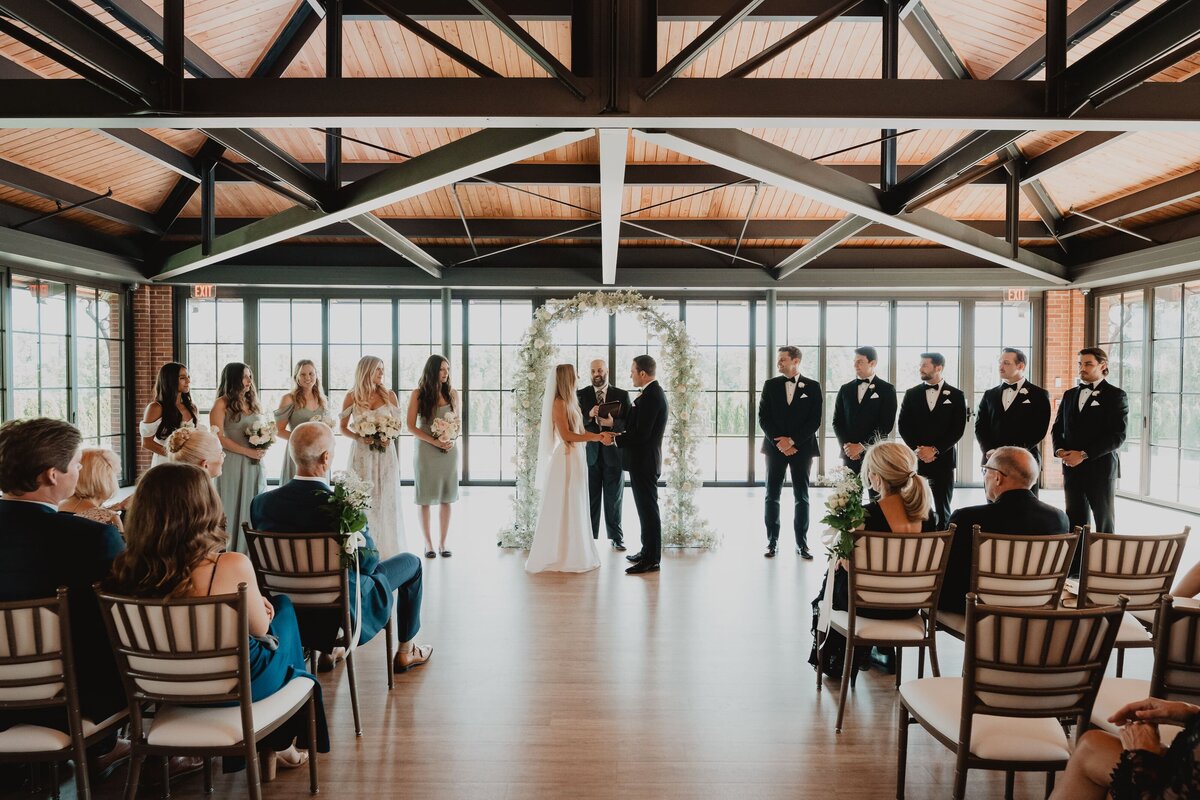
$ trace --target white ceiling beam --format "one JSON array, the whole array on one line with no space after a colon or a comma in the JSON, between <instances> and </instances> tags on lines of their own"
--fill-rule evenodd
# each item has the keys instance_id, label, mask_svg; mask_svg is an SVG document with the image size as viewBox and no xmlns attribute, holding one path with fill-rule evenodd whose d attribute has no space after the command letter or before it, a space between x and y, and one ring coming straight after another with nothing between
<instances>
[{"instance_id":1,"label":"white ceiling beam","mask_svg":"<svg viewBox=\"0 0 1200 800\"><path fill-rule=\"evenodd\" d=\"M616 281L616 270L619 246L628 135L628 130L624 128L599 128L601 237L602 267L602 282L606 285L613 285Z\"/></svg>"}]
</instances>

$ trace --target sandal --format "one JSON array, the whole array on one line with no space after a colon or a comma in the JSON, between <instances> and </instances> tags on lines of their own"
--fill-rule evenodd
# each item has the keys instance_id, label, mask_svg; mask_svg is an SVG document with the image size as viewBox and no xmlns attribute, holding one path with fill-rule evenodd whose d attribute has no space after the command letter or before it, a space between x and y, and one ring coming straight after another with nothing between
<instances>
[{"instance_id":1,"label":"sandal","mask_svg":"<svg viewBox=\"0 0 1200 800\"><path fill-rule=\"evenodd\" d=\"M443 558L451 557L452 553L448 550L442 550L440 554Z\"/></svg>"},{"instance_id":2,"label":"sandal","mask_svg":"<svg viewBox=\"0 0 1200 800\"><path fill-rule=\"evenodd\" d=\"M424 557L429 559L435 558L437 556L436 552L432 550L429 550L424 553Z\"/></svg>"}]
</instances>

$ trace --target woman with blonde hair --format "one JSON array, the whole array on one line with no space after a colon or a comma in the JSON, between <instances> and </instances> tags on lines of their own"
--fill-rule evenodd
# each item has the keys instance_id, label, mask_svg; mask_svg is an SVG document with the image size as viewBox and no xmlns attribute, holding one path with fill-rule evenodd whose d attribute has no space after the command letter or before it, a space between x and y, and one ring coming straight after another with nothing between
<instances>
[{"instance_id":1,"label":"woman with blonde hair","mask_svg":"<svg viewBox=\"0 0 1200 800\"><path fill-rule=\"evenodd\" d=\"M124 510L128 500L109 506L103 504L117 494L119 488L120 458L111 449L98 447L84 447L82 451L79 478L74 493L59 505L59 511L69 513L123 530L120 511Z\"/></svg>"},{"instance_id":2,"label":"woman with blonde hair","mask_svg":"<svg viewBox=\"0 0 1200 800\"><path fill-rule=\"evenodd\" d=\"M270 697L297 676L308 677L296 616L289 596L265 598L259 592L252 561L244 554L226 551L225 512L207 472L192 464L168 463L153 467L143 475L128 510L126 549L113 562L112 573L104 588L128 596L147 598L185 598L236 593L240 584L246 585L250 640L251 691L254 702ZM307 763L308 753L295 747L296 738L308 746L307 715L304 709L261 742L268 757L261 766L269 781L277 764L295 768ZM317 694L318 752L328 752L328 739L321 697Z\"/></svg>"},{"instance_id":3,"label":"woman with blonde hair","mask_svg":"<svg viewBox=\"0 0 1200 800\"><path fill-rule=\"evenodd\" d=\"M879 499L864 505L865 517L862 529L875 532L912 533L930 532L934 530L932 494L925 478L917 474L918 462L915 453L903 443L892 441L882 441L870 446L864 454L861 475L865 476L868 486L879 494ZM831 592L832 610L848 610L848 573L844 564L838 563L831 588L828 584L828 575L813 603L813 623L814 643L809 662L830 677L839 678L843 672L845 641L841 635L831 631L818 631L819 610L827 591ZM858 612L859 617L878 619L904 619L914 616L916 609L863 609ZM861 654L856 648L855 661L857 668L865 668L868 651L863 647ZM818 640L822 656L818 661Z\"/></svg>"},{"instance_id":4,"label":"woman with blonde hair","mask_svg":"<svg viewBox=\"0 0 1200 800\"><path fill-rule=\"evenodd\" d=\"M309 359L301 359L296 364L292 375L293 385L291 391L282 398L278 408L274 413L279 438L285 442L290 440L291 433L298 425L316 418L327 416L327 400L321 389L320 379L314 362ZM294 477L295 469L289 444L285 450L279 485L284 485Z\"/></svg>"},{"instance_id":5,"label":"woman with blonde hair","mask_svg":"<svg viewBox=\"0 0 1200 800\"><path fill-rule=\"evenodd\" d=\"M400 476L398 440L379 451L371 448L374 440L359 429L375 426L376 418L390 418L397 436L405 424L395 393L386 388L384 362L379 357L367 355L360 358L355 371L354 387L345 396L340 417L340 427L342 434L352 440L349 469L372 485L372 507L367 513L369 529L379 551L380 558L385 559L407 551L399 496Z\"/></svg>"},{"instance_id":6,"label":"woman with blonde hair","mask_svg":"<svg viewBox=\"0 0 1200 800\"><path fill-rule=\"evenodd\" d=\"M183 428L176 431L169 436L166 443L169 461L190 464L201 467L214 479L222 474L225 457L225 452L217 436L208 430Z\"/></svg>"},{"instance_id":7,"label":"woman with blonde hair","mask_svg":"<svg viewBox=\"0 0 1200 800\"><path fill-rule=\"evenodd\" d=\"M610 431L595 433L585 431L577 394L575 368L569 364L560 364L548 375L541 417L536 481L541 494L541 502L533 539L525 567L531 574L545 571L584 572L599 568L600 562L591 530L586 447L580 445L595 441L607 446L614 443L615 434Z\"/></svg>"}]
</instances>

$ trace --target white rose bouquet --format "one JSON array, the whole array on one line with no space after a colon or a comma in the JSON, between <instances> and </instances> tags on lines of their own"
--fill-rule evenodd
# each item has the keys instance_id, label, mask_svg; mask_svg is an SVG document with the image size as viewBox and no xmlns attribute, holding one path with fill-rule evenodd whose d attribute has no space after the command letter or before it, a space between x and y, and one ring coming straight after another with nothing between
<instances>
[{"instance_id":1,"label":"white rose bouquet","mask_svg":"<svg viewBox=\"0 0 1200 800\"><path fill-rule=\"evenodd\" d=\"M366 537L362 532L368 523L366 513L371 507L371 496L372 484L359 478L355 473L348 471L338 471L333 474L331 481L332 493L318 492L319 496L325 498L340 537L342 568L354 568L356 563L356 554L372 552L365 547Z\"/></svg>"},{"instance_id":2,"label":"white rose bouquet","mask_svg":"<svg viewBox=\"0 0 1200 800\"><path fill-rule=\"evenodd\" d=\"M263 416L257 416L246 426L245 431L249 445L257 450L266 450L274 444L277 438L277 428L274 422Z\"/></svg>"},{"instance_id":3,"label":"white rose bouquet","mask_svg":"<svg viewBox=\"0 0 1200 800\"><path fill-rule=\"evenodd\" d=\"M356 433L367 438L369 447L372 451L384 453L402 433L402 427L400 421L390 414L379 411L367 411L356 415L354 426Z\"/></svg>"},{"instance_id":4,"label":"white rose bouquet","mask_svg":"<svg viewBox=\"0 0 1200 800\"><path fill-rule=\"evenodd\" d=\"M832 486L833 491L826 500L827 515L820 521L829 528L826 550L830 559L838 559L849 558L853 552L854 544L851 532L856 531L865 521L865 511L862 504L862 488L859 476L842 466L822 478L820 484Z\"/></svg>"},{"instance_id":5,"label":"white rose bouquet","mask_svg":"<svg viewBox=\"0 0 1200 800\"><path fill-rule=\"evenodd\" d=\"M327 426L332 429L336 429L338 422L324 410L322 410L309 419L310 422L319 422Z\"/></svg>"},{"instance_id":6,"label":"white rose bouquet","mask_svg":"<svg viewBox=\"0 0 1200 800\"><path fill-rule=\"evenodd\" d=\"M460 436L461 430L461 421L457 414L453 412L449 412L443 416L436 418L431 422L430 427L431 434L442 443L447 443L455 441Z\"/></svg>"}]
</instances>

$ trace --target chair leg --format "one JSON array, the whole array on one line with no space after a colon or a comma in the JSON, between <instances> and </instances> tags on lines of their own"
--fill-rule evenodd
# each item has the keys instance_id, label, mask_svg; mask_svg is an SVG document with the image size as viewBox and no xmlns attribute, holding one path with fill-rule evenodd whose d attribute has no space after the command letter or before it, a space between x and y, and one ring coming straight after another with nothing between
<instances>
[{"instance_id":1,"label":"chair leg","mask_svg":"<svg viewBox=\"0 0 1200 800\"><path fill-rule=\"evenodd\" d=\"M50 783L51 792L53 800L60 800L61 795L60 782L59 762L55 761L49 763Z\"/></svg>"},{"instance_id":2,"label":"chair leg","mask_svg":"<svg viewBox=\"0 0 1200 800\"><path fill-rule=\"evenodd\" d=\"M1045 798L1048 799L1053 791L1055 783L1056 772L1052 770L1047 772L1046 777L1046 783Z\"/></svg>"},{"instance_id":3,"label":"chair leg","mask_svg":"<svg viewBox=\"0 0 1200 800\"><path fill-rule=\"evenodd\" d=\"M1123 672L1125 649L1123 648L1117 648L1116 651L1117 655L1116 670L1116 677L1123 677Z\"/></svg>"},{"instance_id":4,"label":"chair leg","mask_svg":"<svg viewBox=\"0 0 1200 800\"><path fill-rule=\"evenodd\" d=\"M966 788L968 773L968 767L967 762L969 754L968 749L969 746L960 741L958 745L959 752L956 753L956 762L953 793L953 800L965 800L966 794Z\"/></svg>"},{"instance_id":5,"label":"chair leg","mask_svg":"<svg viewBox=\"0 0 1200 800\"><path fill-rule=\"evenodd\" d=\"M901 684L902 676L903 651L903 647L899 646L894 648L895 652L895 686L898 690Z\"/></svg>"},{"instance_id":6,"label":"chair leg","mask_svg":"<svg viewBox=\"0 0 1200 800\"><path fill-rule=\"evenodd\" d=\"M315 696L311 695L307 704L307 709L309 736L309 761L310 783L310 793L314 795L318 793L317 742L317 730Z\"/></svg>"},{"instance_id":7,"label":"chair leg","mask_svg":"<svg viewBox=\"0 0 1200 800\"><path fill-rule=\"evenodd\" d=\"M395 655L394 651L395 649L393 627L395 620L395 606L393 606L393 612L385 627L386 659L387 657L386 670L388 689L390 690L394 688L394 677L393 660Z\"/></svg>"},{"instance_id":8,"label":"chair leg","mask_svg":"<svg viewBox=\"0 0 1200 800\"><path fill-rule=\"evenodd\" d=\"M162 756L161 777L162 783L160 796L163 800L169 800L170 796L170 756Z\"/></svg>"},{"instance_id":9,"label":"chair leg","mask_svg":"<svg viewBox=\"0 0 1200 800\"><path fill-rule=\"evenodd\" d=\"M851 674L854 670L854 649L851 636L847 636L842 678L840 689L839 706L834 733L841 734L845 708L851 678Z\"/></svg>"},{"instance_id":10,"label":"chair leg","mask_svg":"<svg viewBox=\"0 0 1200 800\"><path fill-rule=\"evenodd\" d=\"M213 780L213 763L214 759L211 757L205 757L203 761L203 771L204 791L206 795L210 795L214 793Z\"/></svg>"},{"instance_id":11,"label":"chair leg","mask_svg":"<svg viewBox=\"0 0 1200 800\"><path fill-rule=\"evenodd\" d=\"M822 651L823 636L821 631L817 630L814 635L814 644L816 655L816 689L818 693L822 690L823 678L824 661Z\"/></svg>"},{"instance_id":12,"label":"chair leg","mask_svg":"<svg viewBox=\"0 0 1200 800\"><path fill-rule=\"evenodd\" d=\"M1014 796L1015 782L1015 772L1011 771L1007 771L1005 774L1005 800L1013 800Z\"/></svg>"},{"instance_id":13,"label":"chair leg","mask_svg":"<svg viewBox=\"0 0 1200 800\"><path fill-rule=\"evenodd\" d=\"M930 639L929 646L929 656L931 669L933 677L940 677L940 669L938 659L936 640L936 636Z\"/></svg>"},{"instance_id":14,"label":"chair leg","mask_svg":"<svg viewBox=\"0 0 1200 800\"><path fill-rule=\"evenodd\" d=\"M125 800L136 800L137 791L139 786L142 768L145 756L136 752L131 757L126 781Z\"/></svg>"},{"instance_id":15,"label":"chair leg","mask_svg":"<svg viewBox=\"0 0 1200 800\"><path fill-rule=\"evenodd\" d=\"M318 674L318 655L316 650L309 650L309 672L314 676Z\"/></svg>"},{"instance_id":16,"label":"chair leg","mask_svg":"<svg viewBox=\"0 0 1200 800\"><path fill-rule=\"evenodd\" d=\"M918 646L918 678L924 678L925 658L925 646Z\"/></svg>"},{"instance_id":17,"label":"chair leg","mask_svg":"<svg viewBox=\"0 0 1200 800\"><path fill-rule=\"evenodd\" d=\"M249 740L246 744L246 761L248 792L250 800L261 800L262 796L261 775L262 766L259 757L259 753L255 742Z\"/></svg>"},{"instance_id":18,"label":"chair leg","mask_svg":"<svg viewBox=\"0 0 1200 800\"><path fill-rule=\"evenodd\" d=\"M356 736L363 736L363 731L361 725L358 692L354 659L354 655L347 648L346 663L346 671L349 683L350 689L352 707ZM391 671L389 668L389 675Z\"/></svg>"},{"instance_id":19,"label":"chair leg","mask_svg":"<svg viewBox=\"0 0 1200 800\"><path fill-rule=\"evenodd\" d=\"M91 796L90 778L88 772L88 764L85 746L81 734L74 742L74 758L76 769L75 777L77 797L81 800L90 800Z\"/></svg>"},{"instance_id":20,"label":"chair leg","mask_svg":"<svg viewBox=\"0 0 1200 800\"><path fill-rule=\"evenodd\" d=\"M897 765L897 785L896 796L897 800L904 800L906 775L907 743L909 722L907 710L902 701L899 705L899 719Z\"/></svg>"}]
</instances>

